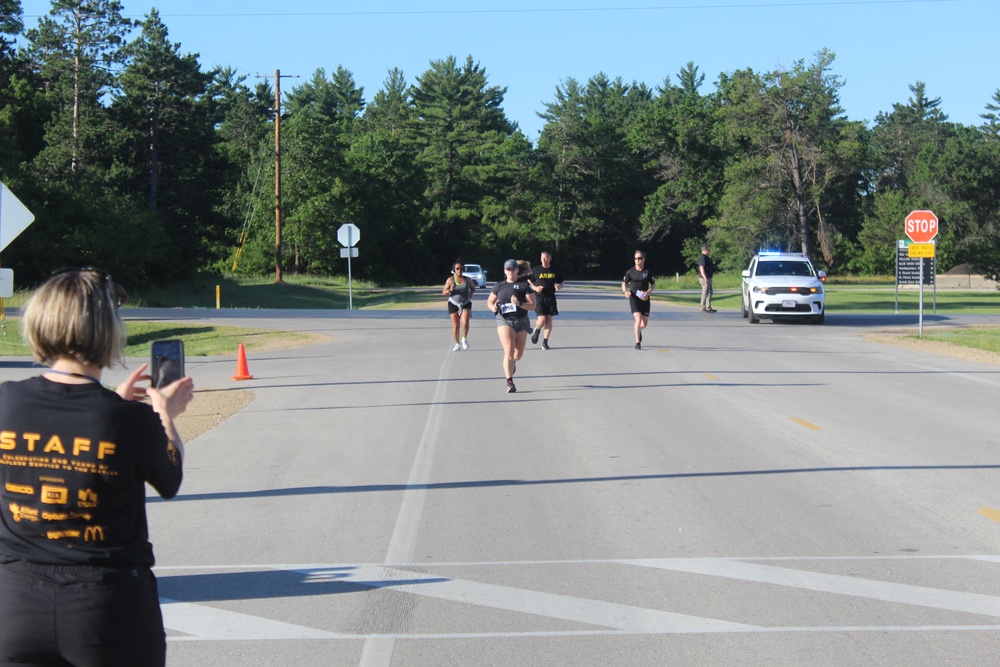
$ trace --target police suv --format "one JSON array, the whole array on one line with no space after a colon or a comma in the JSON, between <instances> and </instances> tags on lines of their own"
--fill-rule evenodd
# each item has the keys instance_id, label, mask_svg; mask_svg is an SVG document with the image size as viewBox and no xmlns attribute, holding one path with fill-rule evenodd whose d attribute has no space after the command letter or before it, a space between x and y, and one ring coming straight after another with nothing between
<instances>
[{"instance_id":1,"label":"police suv","mask_svg":"<svg viewBox=\"0 0 1000 667\"><path fill-rule=\"evenodd\" d=\"M777 317L803 317L816 324L823 324L825 315L824 292L825 272L817 272L807 257L798 253L760 252L752 258L748 269L742 272L741 314L752 324L757 324L761 318L773 319Z\"/></svg>"}]
</instances>

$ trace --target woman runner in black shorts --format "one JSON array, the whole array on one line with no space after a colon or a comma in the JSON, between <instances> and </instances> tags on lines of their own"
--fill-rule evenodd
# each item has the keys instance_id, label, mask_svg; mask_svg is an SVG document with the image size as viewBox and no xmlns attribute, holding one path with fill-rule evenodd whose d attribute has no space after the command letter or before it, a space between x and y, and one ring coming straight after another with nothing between
<instances>
[{"instance_id":1,"label":"woman runner in black shorts","mask_svg":"<svg viewBox=\"0 0 1000 667\"><path fill-rule=\"evenodd\" d=\"M453 351L468 350L469 346L467 339L472 306L472 299L475 289L475 282L463 275L464 266L461 260L456 260L453 264L453 275L449 277L442 290L442 294L448 296L448 311L451 318L454 342Z\"/></svg>"},{"instance_id":2,"label":"woman runner in black shorts","mask_svg":"<svg viewBox=\"0 0 1000 667\"><path fill-rule=\"evenodd\" d=\"M495 284L488 299L487 306L496 316L498 336L504 349L503 369L506 378L508 394L517 392L512 378L516 370L516 363L522 357L528 334L531 327L528 312L535 308L535 297L527 281L518 279L519 268L517 260L509 259L504 264L505 280Z\"/></svg>"}]
</instances>

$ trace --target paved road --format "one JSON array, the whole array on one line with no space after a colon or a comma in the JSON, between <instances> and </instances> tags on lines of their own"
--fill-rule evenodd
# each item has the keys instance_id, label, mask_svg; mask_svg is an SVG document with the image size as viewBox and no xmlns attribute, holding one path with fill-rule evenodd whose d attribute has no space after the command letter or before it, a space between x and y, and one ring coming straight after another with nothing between
<instances>
[{"instance_id":1,"label":"paved road","mask_svg":"<svg viewBox=\"0 0 1000 667\"><path fill-rule=\"evenodd\" d=\"M423 666L442 665L994 664L1000 644L1000 438L995 424L1000 368L864 342L858 335L865 328L916 324L916 316L828 316L827 325L748 324L733 312L706 315L655 303L643 350L635 352L624 298L571 289L562 296L550 352L530 346L517 372L518 394L505 394L495 327L477 298L470 351L453 353L445 310L397 313L147 312L137 314L315 331L330 336L329 343L250 356L251 381L232 382L233 358L188 359L200 388L253 390L256 398L246 409L189 444L185 485L176 501L151 501L150 516L172 666L301 665ZM6 376L32 372L9 361L0 363Z\"/></svg>"}]
</instances>

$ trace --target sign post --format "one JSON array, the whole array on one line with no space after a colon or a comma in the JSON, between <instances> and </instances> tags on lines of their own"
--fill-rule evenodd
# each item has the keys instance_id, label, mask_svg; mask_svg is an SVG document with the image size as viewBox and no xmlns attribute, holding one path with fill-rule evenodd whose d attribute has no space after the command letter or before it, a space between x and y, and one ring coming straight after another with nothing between
<instances>
[{"instance_id":1,"label":"sign post","mask_svg":"<svg viewBox=\"0 0 1000 667\"><path fill-rule=\"evenodd\" d=\"M935 258L935 246L932 240L937 236L939 229L939 219L934 213L928 210L914 210L904 219L904 230L908 238L913 242L908 248L908 257L920 258L920 283L918 329L918 335L922 337L923 329L923 309L924 257Z\"/></svg>"},{"instance_id":2,"label":"sign post","mask_svg":"<svg viewBox=\"0 0 1000 667\"><path fill-rule=\"evenodd\" d=\"M338 240L343 247L341 250L341 257L346 257L348 261L349 308L349 310L353 310L352 280L351 275L351 257L358 257L358 251L354 247L360 238L360 231L358 227L352 223L345 223L338 230Z\"/></svg>"}]
</instances>

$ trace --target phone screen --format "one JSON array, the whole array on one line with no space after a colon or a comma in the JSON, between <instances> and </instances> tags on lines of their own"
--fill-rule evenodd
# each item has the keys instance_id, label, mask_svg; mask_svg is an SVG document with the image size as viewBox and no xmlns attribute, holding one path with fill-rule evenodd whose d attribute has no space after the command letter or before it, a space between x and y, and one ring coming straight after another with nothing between
<instances>
[{"instance_id":1,"label":"phone screen","mask_svg":"<svg viewBox=\"0 0 1000 667\"><path fill-rule=\"evenodd\" d=\"M170 384L184 376L184 350L183 341L178 339L153 341L151 349L151 367L152 386L158 389Z\"/></svg>"}]
</instances>

